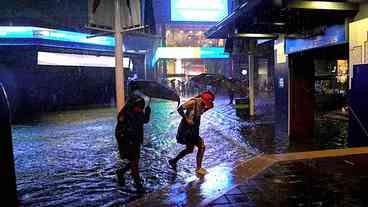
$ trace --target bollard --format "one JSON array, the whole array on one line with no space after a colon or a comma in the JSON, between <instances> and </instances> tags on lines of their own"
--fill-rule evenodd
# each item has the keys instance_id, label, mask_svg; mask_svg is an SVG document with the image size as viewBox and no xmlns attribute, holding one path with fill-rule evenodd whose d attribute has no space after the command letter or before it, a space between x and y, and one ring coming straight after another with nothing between
<instances>
[{"instance_id":1,"label":"bollard","mask_svg":"<svg viewBox=\"0 0 368 207\"><path fill-rule=\"evenodd\" d=\"M235 101L236 116L237 116L244 119L249 117L250 113L249 99L247 98L236 98Z\"/></svg>"},{"instance_id":2,"label":"bollard","mask_svg":"<svg viewBox=\"0 0 368 207\"><path fill-rule=\"evenodd\" d=\"M4 88L1 82L0 83L0 143L0 174L2 193L1 191L2 197L8 202L2 201L3 203L7 203L7 206L18 206L18 201L17 197L15 172L13 151L11 129L10 114L9 105L6 93Z\"/></svg>"}]
</instances>

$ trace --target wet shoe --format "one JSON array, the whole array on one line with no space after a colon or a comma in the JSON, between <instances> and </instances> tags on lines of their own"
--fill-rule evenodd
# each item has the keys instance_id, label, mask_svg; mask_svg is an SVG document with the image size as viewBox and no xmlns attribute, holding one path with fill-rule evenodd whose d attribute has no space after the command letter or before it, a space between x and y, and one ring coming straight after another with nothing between
<instances>
[{"instance_id":1,"label":"wet shoe","mask_svg":"<svg viewBox=\"0 0 368 207\"><path fill-rule=\"evenodd\" d=\"M203 168L198 168L200 169L196 169L196 174L201 175L199 176L203 176L209 173L208 172L207 170Z\"/></svg>"},{"instance_id":2,"label":"wet shoe","mask_svg":"<svg viewBox=\"0 0 368 207\"><path fill-rule=\"evenodd\" d=\"M125 179L124 174L118 173L117 174L117 182L119 186L124 186L125 184Z\"/></svg>"},{"instance_id":3,"label":"wet shoe","mask_svg":"<svg viewBox=\"0 0 368 207\"><path fill-rule=\"evenodd\" d=\"M173 169L176 173L177 169L177 165L175 161L171 159L168 161L168 163L169 165L171 169Z\"/></svg>"}]
</instances>

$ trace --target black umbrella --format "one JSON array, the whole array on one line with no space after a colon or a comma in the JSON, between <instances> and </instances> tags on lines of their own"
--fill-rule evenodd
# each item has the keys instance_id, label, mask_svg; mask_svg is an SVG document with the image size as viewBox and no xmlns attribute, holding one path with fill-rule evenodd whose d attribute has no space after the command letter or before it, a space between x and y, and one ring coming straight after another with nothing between
<instances>
[{"instance_id":1,"label":"black umbrella","mask_svg":"<svg viewBox=\"0 0 368 207\"><path fill-rule=\"evenodd\" d=\"M235 93L244 94L242 95L246 94L246 90L245 83L240 80L236 79L230 79L225 77L225 76L218 74L202 73L202 74L195 76L189 80L197 85L209 85L213 86L217 88L221 88L227 91L232 91Z\"/></svg>"},{"instance_id":2,"label":"black umbrella","mask_svg":"<svg viewBox=\"0 0 368 207\"><path fill-rule=\"evenodd\" d=\"M211 85L218 86L222 83L220 82L225 79L225 77L221 75L217 74L203 73L202 74L194 76L190 79L190 81L196 84L203 85Z\"/></svg>"},{"instance_id":3,"label":"black umbrella","mask_svg":"<svg viewBox=\"0 0 368 207\"><path fill-rule=\"evenodd\" d=\"M175 91L168 87L155 81L140 80L136 80L134 81L130 81L129 86L129 92L139 91L146 95L147 96L154 98L164 99L178 102L179 105L180 103L180 99L179 95Z\"/></svg>"}]
</instances>

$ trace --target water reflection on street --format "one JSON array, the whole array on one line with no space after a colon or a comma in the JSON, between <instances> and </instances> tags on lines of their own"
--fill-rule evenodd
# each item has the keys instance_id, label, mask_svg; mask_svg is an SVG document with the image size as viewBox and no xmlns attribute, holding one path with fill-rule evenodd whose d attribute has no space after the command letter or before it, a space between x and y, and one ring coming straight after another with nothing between
<instances>
[{"instance_id":1,"label":"water reflection on street","mask_svg":"<svg viewBox=\"0 0 368 207\"><path fill-rule=\"evenodd\" d=\"M123 187L118 186L115 179L115 171L119 163L114 135L115 119L115 110L111 108L60 112L48 114L31 123L13 126L14 145L18 190L22 205L29 206L44 206L57 205L80 206L92 205L94 206L123 204L137 198L129 176L127 181L127 185ZM176 103L156 100L152 104L153 113L149 124L145 126L145 140L141 158L141 174L145 181L144 184L150 192L161 188L168 184L184 182L193 176L195 164L195 155L191 155L179 162L179 171L177 176L169 170L166 163L168 159L174 156L183 146L176 144L175 136L180 117L176 112ZM233 107L220 100L216 104L216 108L204 115L202 119L201 134L205 140L207 147L205 155L204 166L216 170L215 166L226 163L231 163L241 159L247 159L257 154L258 150L250 145L243 130L252 125L237 118ZM214 183L226 185L226 177L222 178L214 178ZM202 186L210 191L210 187Z\"/></svg>"}]
</instances>

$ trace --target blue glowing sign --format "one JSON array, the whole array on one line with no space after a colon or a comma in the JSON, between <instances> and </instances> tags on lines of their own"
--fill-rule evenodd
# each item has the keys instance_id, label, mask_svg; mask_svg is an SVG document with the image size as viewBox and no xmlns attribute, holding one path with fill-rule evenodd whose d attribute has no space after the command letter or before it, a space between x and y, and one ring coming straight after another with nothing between
<instances>
[{"instance_id":1,"label":"blue glowing sign","mask_svg":"<svg viewBox=\"0 0 368 207\"><path fill-rule=\"evenodd\" d=\"M229 53L225 52L223 47L158 47L152 61L152 65L153 65L160 59L202 59L200 58L207 59L225 59L230 57Z\"/></svg>"},{"instance_id":2,"label":"blue glowing sign","mask_svg":"<svg viewBox=\"0 0 368 207\"><path fill-rule=\"evenodd\" d=\"M203 47L201 48L200 49L200 58L229 58L229 53L225 52L223 47Z\"/></svg>"},{"instance_id":3,"label":"blue glowing sign","mask_svg":"<svg viewBox=\"0 0 368 207\"><path fill-rule=\"evenodd\" d=\"M345 26L343 25L336 25L334 26L328 27L325 31L324 35L316 36L310 38L302 39L286 39L285 44L286 48L285 49L285 54L289 54L309 49L327 46L330 45L345 43L347 41L345 35L346 31L345 30Z\"/></svg>"},{"instance_id":4,"label":"blue glowing sign","mask_svg":"<svg viewBox=\"0 0 368 207\"><path fill-rule=\"evenodd\" d=\"M33 38L33 27L21 27L5 26L1 26L0 29L0 38Z\"/></svg>"},{"instance_id":5,"label":"blue glowing sign","mask_svg":"<svg viewBox=\"0 0 368 207\"><path fill-rule=\"evenodd\" d=\"M33 39L37 39L57 41L81 43L97 45L115 47L115 41L113 37L104 36L92 38L86 38L91 34L72 32L60 30L50 29L35 27L31 27L9 26L0 26L0 38L14 38Z\"/></svg>"},{"instance_id":6,"label":"blue glowing sign","mask_svg":"<svg viewBox=\"0 0 368 207\"><path fill-rule=\"evenodd\" d=\"M228 0L171 0L171 21L184 21L207 22L217 22L225 18L228 14Z\"/></svg>"}]
</instances>

